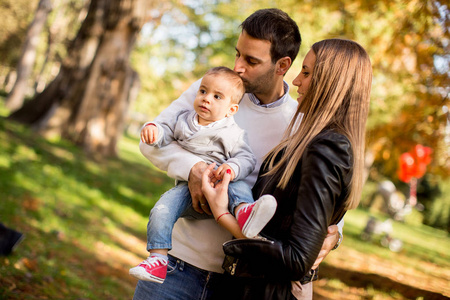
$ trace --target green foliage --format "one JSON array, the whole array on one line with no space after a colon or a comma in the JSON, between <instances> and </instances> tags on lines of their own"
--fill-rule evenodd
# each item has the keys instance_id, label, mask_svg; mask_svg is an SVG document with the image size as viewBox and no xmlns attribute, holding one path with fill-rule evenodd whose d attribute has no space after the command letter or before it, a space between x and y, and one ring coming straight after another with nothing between
<instances>
[{"instance_id":1,"label":"green foliage","mask_svg":"<svg viewBox=\"0 0 450 300\"><path fill-rule=\"evenodd\" d=\"M173 9L163 13L160 23L154 24L153 29L144 39L152 41L152 47L147 44L149 64L140 66L139 71L143 82L151 81L153 88L148 85L135 107L139 112L145 112L153 118L163 107L178 97L184 87L200 77L206 69L214 65L233 65L234 47L241 21L255 10L268 7L277 7L287 12L299 25L303 41L299 56L285 80L290 83L297 74L304 56L314 42L327 38L339 37L356 40L367 49L373 64L373 82L370 117L368 123L368 148L376 154L376 164L384 166L378 171L381 176L395 180L398 166L398 157L417 143L433 148L435 156L429 171L445 179L450 172L446 161L448 144L444 144L445 118L440 108L445 102L445 96L448 92L448 59L445 48L450 39L448 27L448 7L437 1L352 1L348 0L334 1L302 1L290 0L276 1L272 0L248 1L211 1L188 2L184 5L172 3ZM143 70L166 69L160 75ZM440 72L433 62L439 58L441 62ZM295 96L295 88L290 91ZM140 48L141 53L147 50Z\"/></svg>"},{"instance_id":2,"label":"green foliage","mask_svg":"<svg viewBox=\"0 0 450 300\"><path fill-rule=\"evenodd\" d=\"M66 55L66 48L74 37L80 26L85 13L84 9L89 0L66 0L64 1L52 1L52 10L49 15L43 30L40 35L37 50L36 60L31 78L29 78L29 85L30 91L33 91L33 87L39 83L38 92L57 75L62 60ZM0 20L0 77L5 78L11 71L15 71L16 66L22 50L22 45L25 40L28 28L33 18L39 1L35 0L31 1L17 0L19 1L3 0L0 6L0 14L2 17Z\"/></svg>"},{"instance_id":3,"label":"green foliage","mask_svg":"<svg viewBox=\"0 0 450 300\"><path fill-rule=\"evenodd\" d=\"M67 55L67 48L75 37L87 12L87 7L90 1L88 0L67 0L63 1L52 1L52 10L48 17L47 23L41 35L34 70L34 74L31 79L33 83L36 79L40 80L39 84L47 84L53 80L58 73L62 61Z\"/></svg>"},{"instance_id":4,"label":"green foliage","mask_svg":"<svg viewBox=\"0 0 450 300\"><path fill-rule=\"evenodd\" d=\"M376 154L376 162L383 166L379 173L384 177L395 179L399 155L418 143L434 148L434 158L429 171L445 179L450 174L446 161L448 144L444 143L445 118L440 108L446 103L445 97L448 93L448 71L449 63L446 45L450 39L448 27L449 17L449 8L438 1L382 1L378 0L362 1L340 0L336 1L261 0L255 1L229 0L203 1L163 1L152 10L151 19L143 29L132 57L132 64L141 77L141 89L136 102L131 107L131 115L138 113L152 119L210 67L220 65L233 66L235 52L234 48L239 32L239 24L250 14L260 8L277 7L289 13L298 24L304 40L299 57L285 78L290 84L300 68L302 59L313 43L324 38L339 37L354 39L366 48L372 60L374 73L370 116L368 124L368 147ZM43 34L36 63L34 78L42 71L41 83L47 82L54 77L60 62L65 56L65 48L73 38L82 20L86 0L55 1L53 11L48 20L47 29ZM0 34L0 52L3 66L14 66L14 58L17 54L19 44L5 42L10 36L21 41L38 1L26 2L5 0L0 12L7 17L0 21L0 28L5 34ZM1 69L0 76L6 76L9 69ZM50 31L52 46L47 45ZM434 61L440 61L439 68ZM290 91L295 96L295 88Z\"/></svg>"},{"instance_id":5,"label":"green foliage","mask_svg":"<svg viewBox=\"0 0 450 300\"><path fill-rule=\"evenodd\" d=\"M237 1L219 1L215 2L207 1L196 2L192 1L183 6L178 3L172 3L171 9L163 11L143 28L142 33L132 55L132 64L140 75L141 81L141 90L132 110L146 115L151 119L157 116L170 102L179 97L184 90L193 82L203 76L204 72L214 66L223 65L233 68L235 51L234 49L238 34L238 26L243 19L235 15L240 11Z\"/></svg>"},{"instance_id":6,"label":"green foliage","mask_svg":"<svg viewBox=\"0 0 450 300\"><path fill-rule=\"evenodd\" d=\"M5 66L11 67L15 66L20 55L22 42L25 38L27 28L33 17L33 14L38 4L38 0L28 1L30 0L2 0L0 6L0 31L0 66L7 67Z\"/></svg>"}]
</instances>

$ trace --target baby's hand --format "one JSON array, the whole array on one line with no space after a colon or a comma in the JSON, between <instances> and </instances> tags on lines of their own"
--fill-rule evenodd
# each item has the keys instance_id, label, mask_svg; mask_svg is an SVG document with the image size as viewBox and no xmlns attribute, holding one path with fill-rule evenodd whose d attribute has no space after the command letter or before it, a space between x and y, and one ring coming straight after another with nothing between
<instances>
[{"instance_id":1,"label":"baby's hand","mask_svg":"<svg viewBox=\"0 0 450 300\"><path fill-rule=\"evenodd\" d=\"M231 177L230 181L234 179L235 177L235 173L231 167L225 163L221 165L217 168L217 169L213 171L213 173L217 180L222 180L223 176L228 169L230 169L231 173Z\"/></svg>"},{"instance_id":2,"label":"baby's hand","mask_svg":"<svg viewBox=\"0 0 450 300\"><path fill-rule=\"evenodd\" d=\"M157 140L158 134L158 130L155 124L148 124L148 125L144 127L141 131L141 139L144 143L148 144L152 144Z\"/></svg>"}]
</instances>

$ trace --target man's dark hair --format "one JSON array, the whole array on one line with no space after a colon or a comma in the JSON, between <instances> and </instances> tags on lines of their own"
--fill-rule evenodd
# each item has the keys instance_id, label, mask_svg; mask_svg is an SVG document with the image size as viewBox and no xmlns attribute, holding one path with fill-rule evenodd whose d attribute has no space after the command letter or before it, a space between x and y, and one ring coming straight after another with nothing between
<instances>
[{"instance_id":1,"label":"man's dark hair","mask_svg":"<svg viewBox=\"0 0 450 300\"><path fill-rule=\"evenodd\" d=\"M297 56L301 43L301 36L297 24L290 18L288 14L281 10L274 8L258 10L251 15L240 25L242 30L254 38L271 42L271 47L270 51L272 62L275 63L282 57L289 56L293 62Z\"/></svg>"}]
</instances>

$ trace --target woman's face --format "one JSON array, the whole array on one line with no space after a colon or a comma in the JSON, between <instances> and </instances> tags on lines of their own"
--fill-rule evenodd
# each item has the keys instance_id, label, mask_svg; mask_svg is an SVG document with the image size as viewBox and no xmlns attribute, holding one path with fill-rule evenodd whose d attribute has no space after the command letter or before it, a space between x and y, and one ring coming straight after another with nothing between
<instances>
[{"instance_id":1,"label":"woman's face","mask_svg":"<svg viewBox=\"0 0 450 300\"><path fill-rule=\"evenodd\" d=\"M316 57L315 53L311 50L310 50L305 57L303 62L302 69L298 76L293 80L293 85L298 87L297 91L298 95L297 101L300 103L301 102L309 87L316 59Z\"/></svg>"}]
</instances>

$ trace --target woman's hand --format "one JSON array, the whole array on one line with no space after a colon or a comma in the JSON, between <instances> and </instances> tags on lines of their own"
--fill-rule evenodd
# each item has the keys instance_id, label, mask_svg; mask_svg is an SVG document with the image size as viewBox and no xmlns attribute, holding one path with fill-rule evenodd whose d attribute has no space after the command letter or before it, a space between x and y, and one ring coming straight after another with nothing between
<instances>
[{"instance_id":1,"label":"woman's hand","mask_svg":"<svg viewBox=\"0 0 450 300\"><path fill-rule=\"evenodd\" d=\"M235 238L245 238L241 230L237 221L228 210L228 188L231 178L231 170L229 169L223 174L222 180L218 181L213 173L215 162L206 169L202 176L202 191L208 202L211 210L217 222L231 233Z\"/></svg>"},{"instance_id":2,"label":"woman's hand","mask_svg":"<svg viewBox=\"0 0 450 300\"><path fill-rule=\"evenodd\" d=\"M215 166L215 163L211 163L205 171L202 176L202 191L208 202L211 210L213 214L216 218L222 214L228 212L228 186L231 179L231 172L225 171L221 181L216 181L213 170Z\"/></svg>"}]
</instances>

